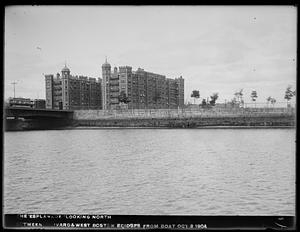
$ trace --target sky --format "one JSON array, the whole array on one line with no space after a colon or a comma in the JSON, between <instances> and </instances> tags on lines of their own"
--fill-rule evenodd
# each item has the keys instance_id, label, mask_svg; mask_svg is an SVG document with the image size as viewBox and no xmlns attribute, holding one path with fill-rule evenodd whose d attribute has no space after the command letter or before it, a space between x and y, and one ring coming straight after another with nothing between
<instances>
[{"instance_id":1,"label":"sky","mask_svg":"<svg viewBox=\"0 0 300 232\"><path fill-rule=\"evenodd\" d=\"M148 71L164 75L169 78L173 78L181 76L185 79L185 102L194 102L190 96L193 90L200 90L200 96L199 102L216 92L220 95L217 102L221 103L232 100L234 93L243 88L244 102L251 102L251 91L256 90L258 95L257 102L265 103L267 97L271 96L279 102L284 102L284 92L289 84L294 91L296 86L297 18L297 8L293 6L10 6L5 8L4 83L5 98L13 97L14 93L12 82L18 82L15 86L15 97L40 98L45 98L45 85L44 74L55 74L61 71L65 64L70 68L72 75L84 75L92 77L101 78L101 66L105 61L105 55L112 67L128 65L135 70L140 67Z\"/></svg>"}]
</instances>

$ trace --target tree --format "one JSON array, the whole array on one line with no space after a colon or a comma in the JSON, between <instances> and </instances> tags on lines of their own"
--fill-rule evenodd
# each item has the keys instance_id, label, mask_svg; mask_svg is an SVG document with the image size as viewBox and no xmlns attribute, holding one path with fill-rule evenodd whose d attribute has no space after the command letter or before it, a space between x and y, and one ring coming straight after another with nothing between
<instances>
[{"instance_id":1,"label":"tree","mask_svg":"<svg viewBox=\"0 0 300 232\"><path fill-rule=\"evenodd\" d=\"M201 97L200 96L199 90L193 90L191 96L193 99L194 97L194 103L195 105L195 100Z\"/></svg>"},{"instance_id":2,"label":"tree","mask_svg":"<svg viewBox=\"0 0 300 232\"><path fill-rule=\"evenodd\" d=\"M237 101L236 97L234 97L230 102L231 106L234 107L236 106L238 102Z\"/></svg>"},{"instance_id":3,"label":"tree","mask_svg":"<svg viewBox=\"0 0 300 232\"><path fill-rule=\"evenodd\" d=\"M128 104L130 101L128 97L124 91L121 91L121 92L118 97L119 102L123 103Z\"/></svg>"},{"instance_id":4,"label":"tree","mask_svg":"<svg viewBox=\"0 0 300 232\"><path fill-rule=\"evenodd\" d=\"M234 93L236 101L236 103L244 105L242 104L244 104L243 97L243 89L239 89L241 90Z\"/></svg>"},{"instance_id":5,"label":"tree","mask_svg":"<svg viewBox=\"0 0 300 232\"><path fill-rule=\"evenodd\" d=\"M272 98L270 95L266 100L267 100L267 105L269 108L269 103L271 102Z\"/></svg>"},{"instance_id":6,"label":"tree","mask_svg":"<svg viewBox=\"0 0 300 232\"><path fill-rule=\"evenodd\" d=\"M201 104L203 108L204 107L208 104L207 103L205 99L203 99Z\"/></svg>"},{"instance_id":7,"label":"tree","mask_svg":"<svg viewBox=\"0 0 300 232\"><path fill-rule=\"evenodd\" d=\"M216 101L218 98L218 93L213 93L213 95L209 97L212 99L209 101L210 105L214 106Z\"/></svg>"},{"instance_id":8,"label":"tree","mask_svg":"<svg viewBox=\"0 0 300 232\"><path fill-rule=\"evenodd\" d=\"M276 99L271 97L270 95L266 100L267 100L268 105L268 107L270 102L274 108L274 106L275 102L276 104Z\"/></svg>"},{"instance_id":9,"label":"tree","mask_svg":"<svg viewBox=\"0 0 300 232\"><path fill-rule=\"evenodd\" d=\"M293 96L295 96L296 91L292 91L291 88L293 87L289 85L286 90L285 93L284 99L288 100L287 101L287 107L291 106L290 105L290 100L291 100Z\"/></svg>"},{"instance_id":10,"label":"tree","mask_svg":"<svg viewBox=\"0 0 300 232\"><path fill-rule=\"evenodd\" d=\"M272 98L271 99L270 101L273 106L274 109L274 104L276 103L276 99Z\"/></svg>"},{"instance_id":11,"label":"tree","mask_svg":"<svg viewBox=\"0 0 300 232\"><path fill-rule=\"evenodd\" d=\"M239 92L240 100L242 103L243 101L243 90L242 88Z\"/></svg>"},{"instance_id":12,"label":"tree","mask_svg":"<svg viewBox=\"0 0 300 232\"><path fill-rule=\"evenodd\" d=\"M253 100L255 103L255 108L256 106L256 98L258 97L257 94L256 90L253 90L251 93L252 102Z\"/></svg>"},{"instance_id":13,"label":"tree","mask_svg":"<svg viewBox=\"0 0 300 232\"><path fill-rule=\"evenodd\" d=\"M239 97L239 92L235 92L234 95L236 97L233 97L237 100L235 101L239 101L240 95Z\"/></svg>"}]
</instances>

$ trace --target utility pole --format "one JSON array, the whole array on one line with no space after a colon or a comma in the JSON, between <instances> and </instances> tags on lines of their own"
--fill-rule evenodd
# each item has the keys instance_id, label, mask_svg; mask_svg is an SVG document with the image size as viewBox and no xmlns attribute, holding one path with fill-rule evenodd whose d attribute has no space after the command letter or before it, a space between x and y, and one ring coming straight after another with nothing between
<instances>
[{"instance_id":1,"label":"utility pole","mask_svg":"<svg viewBox=\"0 0 300 232\"><path fill-rule=\"evenodd\" d=\"M15 97L15 85L18 83L15 81L11 83L14 87L14 99Z\"/></svg>"}]
</instances>

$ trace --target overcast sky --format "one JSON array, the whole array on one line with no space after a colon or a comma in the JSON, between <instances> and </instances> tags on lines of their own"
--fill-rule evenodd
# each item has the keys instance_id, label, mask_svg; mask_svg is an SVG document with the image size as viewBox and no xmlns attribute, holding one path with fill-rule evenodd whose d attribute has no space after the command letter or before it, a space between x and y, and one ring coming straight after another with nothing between
<instances>
[{"instance_id":1,"label":"overcast sky","mask_svg":"<svg viewBox=\"0 0 300 232\"><path fill-rule=\"evenodd\" d=\"M13 87L11 82L18 80L16 87L16 97L45 98L45 83L43 74L55 74L63 68L65 60L73 75L85 75L93 77L101 77L101 67L107 55L109 63L113 66L131 65L135 71L139 66L147 71L165 75L171 78L182 76L185 80L185 99L192 101L190 97L192 90L196 89L200 91L201 98L206 98L216 91L220 94L217 103L232 99L235 92L243 88L245 101L249 103L251 91L256 90L258 94L257 102L266 102L267 96L272 96L279 102L284 100L284 91L289 84L296 88L296 46L297 8L292 6L85 6L12 6L5 9L5 98L13 96Z\"/></svg>"}]
</instances>

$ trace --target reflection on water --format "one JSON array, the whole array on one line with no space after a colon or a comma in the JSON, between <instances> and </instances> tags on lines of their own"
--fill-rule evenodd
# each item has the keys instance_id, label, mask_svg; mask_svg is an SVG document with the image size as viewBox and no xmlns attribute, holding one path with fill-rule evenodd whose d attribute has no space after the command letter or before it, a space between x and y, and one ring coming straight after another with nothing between
<instances>
[{"instance_id":1,"label":"reflection on water","mask_svg":"<svg viewBox=\"0 0 300 232\"><path fill-rule=\"evenodd\" d=\"M63 213L92 214L148 214L239 215L295 215L295 130L291 129L155 129L108 129L106 130L74 130L11 132L5 132L4 163L5 167L4 180L4 213Z\"/></svg>"}]
</instances>

